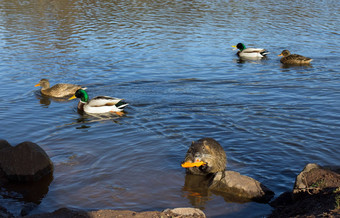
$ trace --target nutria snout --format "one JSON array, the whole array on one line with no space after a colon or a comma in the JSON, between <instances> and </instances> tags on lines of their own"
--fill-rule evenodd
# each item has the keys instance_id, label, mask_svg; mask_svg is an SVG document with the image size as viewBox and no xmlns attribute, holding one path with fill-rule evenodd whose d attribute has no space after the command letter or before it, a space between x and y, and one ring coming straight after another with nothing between
<instances>
[{"instance_id":1,"label":"nutria snout","mask_svg":"<svg viewBox=\"0 0 340 218\"><path fill-rule=\"evenodd\" d=\"M212 174L219 172L224 172L226 168L227 161L226 154L224 150L220 144L215 140L211 138L204 138L192 143L186 154L185 160L182 162L181 166L187 169L187 173L199 175L203 175Z\"/></svg>"}]
</instances>

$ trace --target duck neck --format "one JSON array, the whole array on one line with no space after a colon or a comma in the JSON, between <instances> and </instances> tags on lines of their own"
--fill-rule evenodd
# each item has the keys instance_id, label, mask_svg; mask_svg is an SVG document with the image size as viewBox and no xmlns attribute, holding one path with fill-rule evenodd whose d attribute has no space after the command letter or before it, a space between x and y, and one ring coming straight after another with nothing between
<instances>
[{"instance_id":1,"label":"duck neck","mask_svg":"<svg viewBox=\"0 0 340 218\"><path fill-rule=\"evenodd\" d=\"M82 101L79 101L78 106L77 105L78 110L83 111L84 109L84 105L86 104Z\"/></svg>"}]
</instances>

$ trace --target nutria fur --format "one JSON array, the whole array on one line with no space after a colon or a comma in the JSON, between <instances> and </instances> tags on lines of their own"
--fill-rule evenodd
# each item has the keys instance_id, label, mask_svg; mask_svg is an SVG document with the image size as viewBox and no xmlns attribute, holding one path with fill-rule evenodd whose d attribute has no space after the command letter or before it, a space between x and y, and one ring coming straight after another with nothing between
<instances>
[{"instance_id":1,"label":"nutria fur","mask_svg":"<svg viewBox=\"0 0 340 218\"><path fill-rule=\"evenodd\" d=\"M197 167L191 167L187 168L187 173L199 175L203 175L214 174L218 172L224 172L226 168L227 159L226 154L224 150L220 144L215 140L211 138L204 138L192 143L192 144L188 150L185 159L183 163L186 162L195 163L193 162L202 161L207 164Z\"/></svg>"}]
</instances>

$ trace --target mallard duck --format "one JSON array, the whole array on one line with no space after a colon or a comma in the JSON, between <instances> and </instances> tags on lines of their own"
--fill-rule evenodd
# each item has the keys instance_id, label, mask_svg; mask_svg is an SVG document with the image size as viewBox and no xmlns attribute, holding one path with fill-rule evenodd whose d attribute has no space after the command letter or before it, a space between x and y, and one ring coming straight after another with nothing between
<instances>
[{"instance_id":1,"label":"mallard duck","mask_svg":"<svg viewBox=\"0 0 340 218\"><path fill-rule=\"evenodd\" d=\"M34 87L41 86L41 93L47 96L55 97L59 98L73 95L77 90L82 88L81 86L72 84L60 83L55 85L51 87L48 79L41 79L38 84L34 85L36 86Z\"/></svg>"},{"instance_id":2,"label":"mallard duck","mask_svg":"<svg viewBox=\"0 0 340 218\"><path fill-rule=\"evenodd\" d=\"M95 97L90 100L89 99L87 92L83 89L78 89L73 96L68 99L71 100L76 98L80 98L78 105L78 110L83 111L87 113L103 113L114 112L118 114L118 115L122 115L123 108L124 109L128 104L122 102L122 99L106 96L99 96Z\"/></svg>"},{"instance_id":3,"label":"mallard duck","mask_svg":"<svg viewBox=\"0 0 340 218\"><path fill-rule=\"evenodd\" d=\"M310 63L313 59L305 57L301 55L295 54L291 54L288 50L284 50L277 56L283 56L280 60L281 63L291 65L301 65L310 64Z\"/></svg>"},{"instance_id":4,"label":"mallard duck","mask_svg":"<svg viewBox=\"0 0 340 218\"><path fill-rule=\"evenodd\" d=\"M253 59L259 59L264 57L269 53L267 50L260 48L246 48L244 44L243 43L239 43L235 46L236 45L231 46L235 48L240 50L237 53L237 55L241 58L243 58L248 59L246 58Z\"/></svg>"},{"instance_id":5,"label":"mallard duck","mask_svg":"<svg viewBox=\"0 0 340 218\"><path fill-rule=\"evenodd\" d=\"M226 168L227 159L226 154L224 150L220 144L215 140L211 138L204 138L192 143L186 154L185 160L181 164L182 167L187 169L187 172L191 174L201 175L205 175L212 174L219 172L224 172Z\"/></svg>"}]
</instances>

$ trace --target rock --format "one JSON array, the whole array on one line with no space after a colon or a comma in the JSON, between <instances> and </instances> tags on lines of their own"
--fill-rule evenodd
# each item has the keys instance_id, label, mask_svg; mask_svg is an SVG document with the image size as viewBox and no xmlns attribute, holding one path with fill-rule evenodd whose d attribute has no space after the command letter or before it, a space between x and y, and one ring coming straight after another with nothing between
<instances>
[{"instance_id":1,"label":"rock","mask_svg":"<svg viewBox=\"0 0 340 218\"><path fill-rule=\"evenodd\" d=\"M222 172L217 173L214 178L209 188L216 191L226 192L231 193L239 198L242 198L262 202L267 202L274 196L274 192L262 184L258 181L250 177L242 175L240 173L233 171L224 171L225 177Z\"/></svg>"},{"instance_id":2,"label":"rock","mask_svg":"<svg viewBox=\"0 0 340 218\"><path fill-rule=\"evenodd\" d=\"M0 166L6 175L9 180L19 182L25 182L36 181L40 179L44 176L53 172L53 164L52 162L44 150L36 144L31 142L23 142L14 147L5 145L7 143L2 143L3 148L0 151Z\"/></svg>"},{"instance_id":3,"label":"rock","mask_svg":"<svg viewBox=\"0 0 340 218\"><path fill-rule=\"evenodd\" d=\"M9 148L12 146L5 140L0 140L0 150L5 148Z\"/></svg>"},{"instance_id":4,"label":"rock","mask_svg":"<svg viewBox=\"0 0 340 218\"><path fill-rule=\"evenodd\" d=\"M305 183L305 174L309 172L310 170L314 169L318 169L322 168L318 165L313 163L310 163L306 165L302 171L296 178L295 185L294 184L294 189L302 189L307 188L306 184Z\"/></svg>"},{"instance_id":5,"label":"rock","mask_svg":"<svg viewBox=\"0 0 340 218\"><path fill-rule=\"evenodd\" d=\"M290 192L286 192L282 194L276 199L269 204L275 209L269 217L320 217L318 216L327 217L340 217L340 174L315 164L307 164L301 172L296 178L295 184L293 190Z\"/></svg>"},{"instance_id":6,"label":"rock","mask_svg":"<svg viewBox=\"0 0 340 218\"><path fill-rule=\"evenodd\" d=\"M167 214L168 217L200 217L204 218L206 217L203 211L197 208L176 208L174 209L167 209L163 211L163 212Z\"/></svg>"},{"instance_id":7,"label":"rock","mask_svg":"<svg viewBox=\"0 0 340 218\"><path fill-rule=\"evenodd\" d=\"M1 206L0 207L0 217L3 218L10 218L14 217L11 213L7 211L7 209Z\"/></svg>"},{"instance_id":8,"label":"rock","mask_svg":"<svg viewBox=\"0 0 340 218\"><path fill-rule=\"evenodd\" d=\"M296 178L296 179L293 191L296 194L301 192L315 189L334 188L340 187L340 174L324 168L316 164L307 164L303 170Z\"/></svg>"},{"instance_id":9,"label":"rock","mask_svg":"<svg viewBox=\"0 0 340 218\"><path fill-rule=\"evenodd\" d=\"M23 216L27 216L31 211L35 209L38 205L32 202L28 203L26 203L21 210L20 215Z\"/></svg>"},{"instance_id":10,"label":"rock","mask_svg":"<svg viewBox=\"0 0 340 218\"><path fill-rule=\"evenodd\" d=\"M90 217L94 218L98 217L105 218L119 217L130 218L163 218L167 217L180 218L201 218L199 217L206 218L205 214L201 210L193 208L183 208L167 209L163 212L157 211L150 211L138 212L127 210L107 210L87 211L64 208L61 208L51 213L35 214L36 215L25 216L28 218L43 218L47 217L52 218L57 218L61 217L65 218L82 217L86 218Z\"/></svg>"}]
</instances>

